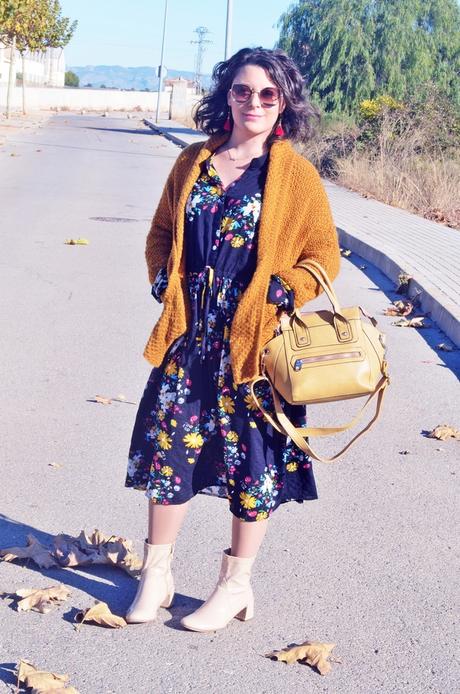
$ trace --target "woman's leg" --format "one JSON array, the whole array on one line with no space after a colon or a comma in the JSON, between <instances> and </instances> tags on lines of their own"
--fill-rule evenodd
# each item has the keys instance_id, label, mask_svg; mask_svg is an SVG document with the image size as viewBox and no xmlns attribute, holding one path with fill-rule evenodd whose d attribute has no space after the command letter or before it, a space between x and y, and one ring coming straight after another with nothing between
<instances>
[{"instance_id":1,"label":"woman's leg","mask_svg":"<svg viewBox=\"0 0 460 694\"><path fill-rule=\"evenodd\" d=\"M232 515L232 547L223 551L219 580L213 592L205 603L193 613L181 619L181 624L188 629L196 631L211 631L224 628L233 617L237 617L242 620L251 619L254 613L254 598L250 581L252 566L267 529L268 519L260 521L249 522L243 521Z\"/></svg>"},{"instance_id":2,"label":"woman's leg","mask_svg":"<svg viewBox=\"0 0 460 694\"><path fill-rule=\"evenodd\" d=\"M244 521L232 514L232 531L231 554L233 556L244 558L248 558L256 556L264 538L268 525L268 519L250 522Z\"/></svg>"},{"instance_id":3,"label":"woman's leg","mask_svg":"<svg viewBox=\"0 0 460 694\"><path fill-rule=\"evenodd\" d=\"M170 505L166 506L153 503L149 499L148 524L148 537L144 545L144 559L139 583L136 595L125 616L126 621L130 623L137 623L155 620L159 607L169 607L172 601L174 593L174 582L171 570L171 566L174 550L174 544L188 508L189 502L178 505Z\"/></svg>"},{"instance_id":4,"label":"woman's leg","mask_svg":"<svg viewBox=\"0 0 460 694\"><path fill-rule=\"evenodd\" d=\"M149 500L148 519L148 543L153 545L168 544L175 542L185 516L189 506L189 501L181 504L173 505L163 505L154 503Z\"/></svg>"}]
</instances>

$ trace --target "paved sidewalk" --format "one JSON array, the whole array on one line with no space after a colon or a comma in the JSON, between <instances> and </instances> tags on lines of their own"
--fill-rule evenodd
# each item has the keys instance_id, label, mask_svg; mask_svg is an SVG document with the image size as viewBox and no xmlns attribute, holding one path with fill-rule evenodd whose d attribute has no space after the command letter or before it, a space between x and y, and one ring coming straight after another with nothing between
<instances>
[{"instance_id":1,"label":"paved sidewalk","mask_svg":"<svg viewBox=\"0 0 460 694\"><path fill-rule=\"evenodd\" d=\"M408 212L362 196L326 180L325 185L331 204L341 244L377 267L388 277L397 284L399 274L404 273L410 275L409 293L411 297L419 295L420 307L439 326L455 345L460 346L460 274L458 270L460 255L460 231L425 219ZM146 118L144 123L181 147L202 140L205 136L174 121L159 121L158 125Z\"/></svg>"}]
</instances>

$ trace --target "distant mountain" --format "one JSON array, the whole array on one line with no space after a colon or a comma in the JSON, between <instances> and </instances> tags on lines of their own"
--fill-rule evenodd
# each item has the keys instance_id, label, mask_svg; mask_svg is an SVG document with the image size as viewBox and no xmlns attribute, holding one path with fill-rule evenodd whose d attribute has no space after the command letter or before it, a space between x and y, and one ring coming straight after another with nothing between
<instances>
[{"instance_id":1,"label":"distant mountain","mask_svg":"<svg viewBox=\"0 0 460 694\"><path fill-rule=\"evenodd\" d=\"M81 88L88 84L94 87L101 87L102 84L109 88L144 90L157 90L158 86L157 67L144 66L136 67L126 67L110 65L99 65L95 66L89 65L87 66L68 66L67 69L73 71L79 78ZM194 79L194 72L186 71L167 69L166 78L175 78L182 77L189 80ZM202 83L204 87L209 86L211 79L210 75L206 75L202 77Z\"/></svg>"}]
</instances>

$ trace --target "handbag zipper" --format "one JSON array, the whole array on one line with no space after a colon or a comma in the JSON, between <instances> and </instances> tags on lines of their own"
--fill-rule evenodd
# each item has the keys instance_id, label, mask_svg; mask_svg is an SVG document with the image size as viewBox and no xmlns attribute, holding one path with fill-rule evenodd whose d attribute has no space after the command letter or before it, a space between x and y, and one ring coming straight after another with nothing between
<instances>
[{"instance_id":1,"label":"handbag zipper","mask_svg":"<svg viewBox=\"0 0 460 694\"><path fill-rule=\"evenodd\" d=\"M305 357L297 359L294 363L294 370L299 371L302 367L302 365L307 364L336 360L341 359L352 359L361 357L361 351L353 351L351 352L345 352Z\"/></svg>"}]
</instances>

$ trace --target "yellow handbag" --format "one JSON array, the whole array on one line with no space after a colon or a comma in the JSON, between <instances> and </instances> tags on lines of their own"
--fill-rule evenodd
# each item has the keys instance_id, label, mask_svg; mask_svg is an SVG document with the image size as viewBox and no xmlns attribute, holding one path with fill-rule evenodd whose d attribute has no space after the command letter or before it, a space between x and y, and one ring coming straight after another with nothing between
<instances>
[{"instance_id":1,"label":"yellow handbag","mask_svg":"<svg viewBox=\"0 0 460 694\"><path fill-rule=\"evenodd\" d=\"M251 382L252 395L260 410L275 429L287 436L301 449L315 459L324 462L334 462L364 433L369 430L379 416L385 390L389 383L385 353L385 342L383 333L378 329L376 320L369 316L360 306L345 308L341 307L326 271L317 261L310 260L297 264L314 276L331 302L332 310L301 313L298 309L281 317L279 333L265 344L261 354L261 376ZM284 413L279 395L292 405L306 405L351 399L368 395L368 399L356 417L346 425L335 427L312 428L308 427L295 427ZM338 453L330 458L321 457L313 451L305 437L325 436L345 431L356 424L367 407L375 399L376 411L369 423ZM257 383L268 381L272 392L274 407L274 416L267 412L259 401L254 389Z\"/></svg>"}]
</instances>

